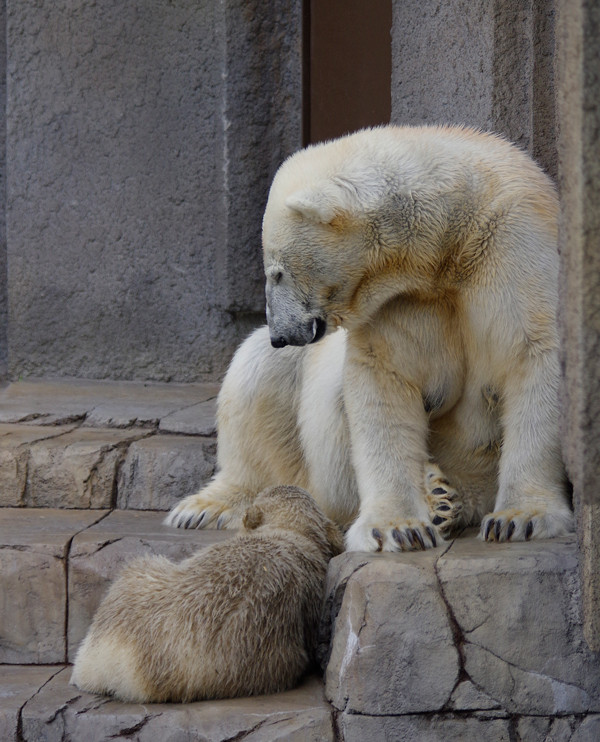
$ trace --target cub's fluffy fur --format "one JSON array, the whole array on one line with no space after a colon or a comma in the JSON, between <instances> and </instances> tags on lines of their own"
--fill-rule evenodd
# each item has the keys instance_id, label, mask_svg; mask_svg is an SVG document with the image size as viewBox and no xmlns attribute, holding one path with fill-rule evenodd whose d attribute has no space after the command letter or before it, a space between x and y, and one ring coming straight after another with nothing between
<instances>
[{"instance_id":1,"label":"cub's fluffy fur","mask_svg":"<svg viewBox=\"0 0 600 742\"><path fill-rule=\"evenodd\" d=\"M349 550L399 550L434 546L437 528L481 523L481 536L487 540L530 539L564 534L572 528L572 515L566 498L559 440L559 412L557 198L551 181L526 154L499 137L463 128L443 127L381 127L301 150L283 164L273 180L263 222L268 327L255 332L236 353L218 399L219 473L204 490L181 501L167 521L182 527L236 527L246 506L265 485L290 482L309 489L329 517L350 527L345 538ZM431 476L427 469L434 461L446 475Z\"/></svg>"},{"instance_id":2,"label":"cub's fluffy fur","mask_svg":"<svg viewBox=\"0 0 600 742\"><path fill-rule=\"evenodd\" d=\"M325 573L329 559L343 549L342 537L336 526L325 517L308 493L296 487L279 486L262 492L244 516L245 531L232 539L205 549L178 564L157 556L141 558L126 568L107 593L77 654L71 682L85 691L112 694L123 701L138 702L186 701L278 692L292 687L307 669L315 646Z\"/></svg>"}]
</instances>

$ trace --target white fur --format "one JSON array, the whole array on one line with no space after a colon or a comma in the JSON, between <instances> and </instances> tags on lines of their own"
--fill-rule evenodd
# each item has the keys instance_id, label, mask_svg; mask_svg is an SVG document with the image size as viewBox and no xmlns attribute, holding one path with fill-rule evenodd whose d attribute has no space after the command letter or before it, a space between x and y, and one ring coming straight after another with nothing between
<instances>
[{"instance_id":1,"label":"white fur","mask_svg":"<svg viewBox=\"0 0 600 742\"><path fill-rule=\"evenodd\" d=\"M399 549L432 545L432 516L423 475L432 459L462 496L460 524L482 522L483 538L501 540L558 535L572 529L572 514L566 501L558 432L557 231L557 200L551 182L527 156L497 136L447 127L383 127L308 148L285 161L274 180L262 225L269 326L254 333L236 353L219 397L219 474L203 492L183 500L167 518L172 525L237 526L242 506L267 484L288 483L308 488L328 515L346 526L356 517L345 538L349 550ZM312 345L317 320L327 322L329 335ZM270 348L269 337L305 347Z\"/></svg>"}]
</instances>

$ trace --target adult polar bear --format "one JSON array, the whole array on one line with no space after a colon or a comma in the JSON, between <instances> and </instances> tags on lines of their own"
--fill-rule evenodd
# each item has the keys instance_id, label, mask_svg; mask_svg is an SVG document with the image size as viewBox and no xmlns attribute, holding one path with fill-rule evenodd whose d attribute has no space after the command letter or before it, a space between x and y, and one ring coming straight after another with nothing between
<instances>
[{"instance_id":1,"label":"adult polar bear","mask_svg":"<svg viewBox=\"0 0 600 742\"><path fill-rule=\"evenodd\" d=\"M448 514L452 525L480 522L483 539L503 541L560 535L572 529L572 515L566 498L559 442L557 295L557 199L551 182L524 153L497 136L454 127L381 127L298 151L281 166L272 183L263 223L268 326L252 334L236 353L223 385L218 404L219 473L201 493L183 499L166 521L182 527L236 527L247 503L269 484L294 484L309 490L330 518L347 526L346 548L365 551L425 548L435 544L435 528ZM448 480L428 465L431 460L440 466Z\"/></svg>"}]
</instances>

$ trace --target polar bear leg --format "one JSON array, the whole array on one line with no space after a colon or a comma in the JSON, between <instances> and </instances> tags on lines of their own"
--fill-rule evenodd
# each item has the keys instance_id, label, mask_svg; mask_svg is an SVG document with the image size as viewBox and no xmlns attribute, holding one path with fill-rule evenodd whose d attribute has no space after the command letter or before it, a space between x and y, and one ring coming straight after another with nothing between
<instances>
[{"instance_id":1,"label":"polar bear leg","mask_svg":"<svg viewBox=\"0 0 600 742\"><path fill-rule=\"evenodd\" d=\"M285 483L307 488L308 482L296 425L299 390L304 349L298 348L272 349L267 328L263 326L253 333L239 348L232 361L219 394L217 410L218 446L218 472L211 482L198 493L185 498L172 510L165 520L166 525L187 528L238 528L247 507L259 492L267 486Z\"/></svg>"},{"instance_id":2,"label":"polar bear leg","mask_svg":"<svg viewBox=\"0 0 600 742\"><path fill-rule=\"evenodd\" d=\"M494 511L483 518L479 537L487 541L528 540L532 538L545 538L563 535L573 530L574 525L573 514L567 501L559 435L559 404L558 400L559 370L557 354L552 351L531 356L524 364L520 374L514 374L504 393L503 429L504 433L499 475L499 488Z\"/></svg>"}]
</instances>

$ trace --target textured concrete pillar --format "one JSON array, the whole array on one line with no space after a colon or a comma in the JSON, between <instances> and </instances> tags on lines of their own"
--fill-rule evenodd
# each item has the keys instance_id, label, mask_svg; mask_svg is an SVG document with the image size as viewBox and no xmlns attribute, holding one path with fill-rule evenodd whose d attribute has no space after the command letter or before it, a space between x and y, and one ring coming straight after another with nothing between
<instances>
[{"instance_id":1,"label":"textured concrete pillar","mask_svg":"<svg viewBox=\"0 0 600 742\"><path fill-rule=\"evenodd\" d=\"M262 318L262 283L260 259L260 224L270 178L282 159L301 144L301 1L261 3L238 0L180 0L173 2L62 0L35 3L7 0L7 185L9 374L191 380L219 377L239 340Z\"/></svg>"},{"instance_id":2,"label":"textured concrete pillar","mask_svg":"<svg viewBox=\"0 0 600 742\"><path fill-rule=\"evenodd\" d=\"M5 377L7 369L8 352L7 347L7 271L5 207L6 201L6 97L6 6L4 0L0 4L0 382Z\"/></svg>"},{"instance_id":3,"label":"textured concrete pillar","mask_svg":"<svg viewBox=\"0 0 600 742\"><path fill-rule=\"evenodd\" d=\"M558 31L558 105L560 119L559 178L562 207L560 237L562 261L562 314L565 410L563 437L566 461L573 484L580 545L585 633L587 641L594 650L600 650L600 552L600 498L598 488L600 480L600 80L600 5L592 0L560 0Z\"/></svg>"},{"instance_id":4,"label":"textured concrete pillar","mask_svg":"<svg viewBox=\"0 0 600 742\"><path fill-rule=\"evenodd\" d=\"M397 124L442 123L465 124L499 132L529 151L552 176L556 174L556 163L553 67L555 0L475 0L424 0L418 3L408 3L395 0L393 6L392 120Z\"/></svg>"}]
</instances>

